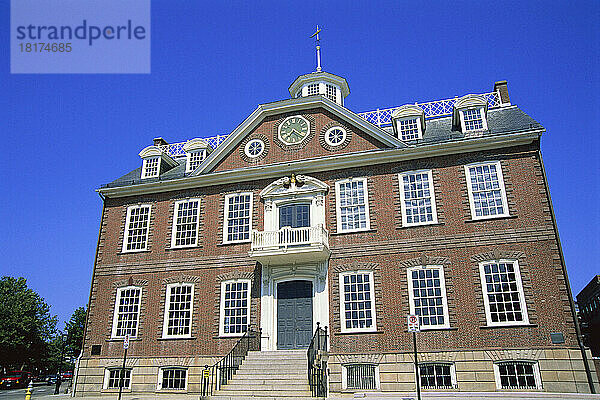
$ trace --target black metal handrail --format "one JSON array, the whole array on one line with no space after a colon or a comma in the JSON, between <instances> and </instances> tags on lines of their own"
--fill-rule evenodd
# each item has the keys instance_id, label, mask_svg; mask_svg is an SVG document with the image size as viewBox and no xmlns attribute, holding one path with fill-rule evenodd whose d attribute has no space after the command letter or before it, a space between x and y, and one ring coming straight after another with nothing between
<instances>
[{"instance_id":1,"label":"black metal handrail","mask_svg":"<svg viewBox=\"0 0 600 400\"><path fill-rule=\"evenodd\" d=\"M327 342L328 338L327 327L321 329L319 321L317 322L317 326L307 352L308 360L308 379L311 392L313 397L327 397L327 359L326 355L327 351Z\"/></svg>"},{"instance_id":2,"label":"black metal handrail","mask_svg":"<svg viewBox=\"0 0 600 400\"><path fill-rule=\"evenodd\" d=\"M231 351L219 361L211 366L206 365L202 373L202 379L201 396L204 397L210 396L231 380L239 368L249 351L260 351L261 341L261 333L260 329L254 330L249 325L247 330L241 338L237 342Z\"/></svg>"}]
</instances>

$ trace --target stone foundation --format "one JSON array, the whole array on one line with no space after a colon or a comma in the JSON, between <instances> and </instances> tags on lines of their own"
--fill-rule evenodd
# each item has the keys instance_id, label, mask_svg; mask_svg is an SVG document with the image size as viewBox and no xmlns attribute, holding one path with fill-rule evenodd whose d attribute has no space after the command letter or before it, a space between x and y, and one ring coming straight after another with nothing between
<instances>
[{"instance_id":1,"label":"stone foundation","mask_svg":"<svg viewBox=\"0 0 600 400\"><path fill-rule=\"evenodd\" d=\"M464 392L510 391L506 389L498 389L494 371L494 362L516 360L537 362L539 367L540 388L533 391L572 393L590 393L581 353L578 349L531 349L529 350L492 350L470 351L453 351L429 353L419 353L419 362L450 362L454 364L456 379L456 387L444 390ZM378 366L378 392L415 392L414 358L412 353L402 353L400 354L380 354L330 355L328 365L330 371L329 380L330 393L364 392L366 390L355 390L343 389L342 380L342 365L356 363L370 363ZM596 388L596 393L600 391L595 365L588 350L589 362Z\"/></svg>"}]
</instances>

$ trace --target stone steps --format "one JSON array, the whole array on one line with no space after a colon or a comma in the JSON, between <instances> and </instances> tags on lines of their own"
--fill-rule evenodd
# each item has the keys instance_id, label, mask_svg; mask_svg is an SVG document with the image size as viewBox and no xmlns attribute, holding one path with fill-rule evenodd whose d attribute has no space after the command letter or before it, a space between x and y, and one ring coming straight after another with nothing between
<instances>
[{"instance_id":1,"label":"stone steps","mask_svg":"<svg viewBox=\"0 0 600 400\"><path fill-rule=\"evenodd\" d=\"M262 400L277 400L281 399L304 400L312 399L307 377L307 358L305 349L298 351L256 352L249 352L232 379L210 398L214 400L241 400L245 399Z\"/></svg>"}]
</instances>

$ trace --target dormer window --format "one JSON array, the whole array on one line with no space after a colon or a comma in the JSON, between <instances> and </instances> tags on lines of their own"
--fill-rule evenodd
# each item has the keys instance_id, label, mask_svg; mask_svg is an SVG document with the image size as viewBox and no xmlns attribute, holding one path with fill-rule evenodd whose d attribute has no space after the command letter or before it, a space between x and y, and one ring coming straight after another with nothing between
<instances>
[{"instance_id":1,"label":"dormer window","mask_svg":"<svg viewBox=\"0 0 600 400\"><path fill-rule=\"evenodd\" d=\"M160 166L160 161L161 161L160 157L151 157L153 158L143 159L142 179L155 177L159 176Z\"/></svg>"},{"instance_id":2,"label":"dormer window","mask_svg":"<svg viewBox=\"0 0 600 400\"><path fill-rule=\"evenodd\" d=\"M213 150L204 139L198 138L187 141L183 148L186 153L186 173L190 173L196 170L202 163L206 158L208 154Z\"/></svg>"},{"instance_id":3,"label":"dormer window","mask_svg":"<svg viewBox=\"0 0 600 400\"><path fill-rule=\"evenodd\" d=\"M307 90L308 92L308 96L319 94L319 84L317 83L313 84L308 85Z\"/></svg>"},{"instance_id":4,"label":"dormer window","mask_svg":"<svg viewBox=\"0 0 600 400\"><path fill-rule=\"evenodd\" d=\"M337 90L335 86L328 84L326 84L326 97L334 102L337 102Z\"/></svg>"},{"instance_id":5,"label":"dormer window","mask_svg":"<svg viewBox=\"0 0 600 400\"><path fill-rule=\"evenodd\" d=\"M393 128L398 139L405 141L417 140L422 138L425 127L424 111L419 107L415 105L406 105L400 107L392 113Z\"/></svg>"},{"instance_id":6,"label":"dormer window","mask_svg":"<svg viewBox=\"0 0 600 400\"><path fill-rule=\"evenodd\" d=\"M453 121L453 125L458 128L458 126L463 133L469 133L482 132L488 129L487 120L487 101L479 95L466 95L457 100L454 106Z\"/></svg>"},{"instance_id":7,"label":"dormer window","mask_svg":"<svg viewBox=\"0 0 600 400\"><path fill-rule=\"evenodd\" d=\"M152 145L154 146L149 146L143 149L139 154L143 161L141 175L141 179L157 178L163 173L169 170L177 165L177 162L172 159L168 154L164 153L158 145Z\"/></svg>"}]
</instances>

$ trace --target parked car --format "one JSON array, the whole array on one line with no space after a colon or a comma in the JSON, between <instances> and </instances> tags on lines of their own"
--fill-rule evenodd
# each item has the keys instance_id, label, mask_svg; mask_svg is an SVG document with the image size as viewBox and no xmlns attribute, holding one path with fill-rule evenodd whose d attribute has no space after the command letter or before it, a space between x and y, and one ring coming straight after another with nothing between
<instances>
[{"instance_id":1,"label":"parked car","mask_svg":"<svg viewBox=\"0 0 600 400\"><path fill-rule=\"evenodd\" d=\"M48 385L52 385L56 384L56 382L58 375L54 374L52 375L48 375L46 379L46 384Z\"/></svg>"},{"instance_id":2,"label":"parked car","mask_svg":"<svg viewBox=\"0 0 600 400\"><path fill-rule=\"evenodd\" d=\"M22 388L27 387L31 379L31 373L24 371L10 371L4 376L0 379L0 389L18 388Z\"/></svg>"}]
</instances>

